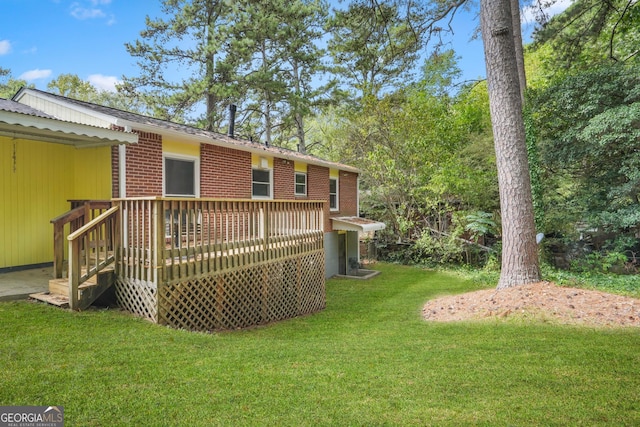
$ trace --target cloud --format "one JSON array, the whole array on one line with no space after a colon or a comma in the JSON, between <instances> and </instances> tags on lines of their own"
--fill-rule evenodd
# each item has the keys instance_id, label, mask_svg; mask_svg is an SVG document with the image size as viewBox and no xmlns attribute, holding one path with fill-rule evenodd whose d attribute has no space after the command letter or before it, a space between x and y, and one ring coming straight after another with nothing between
<instances>
[{"instance_id":1,"label":"cloud","mask_svg":"<svg viewBox=\"0 0 640 427\"><path fill-rule=\"evenodd\" d=\"M44 70L36 69L35 70L31 70L24 73L19 76L19 79L22 79L28 81L47 78L52 74L52 70L48 69Z\"/></svg>"},{"instance_id":2,"label":"cloud","mask_svg":"<svg viewBox=\"0 0 640 427\"><path fill-rule=\"evenodd\" d=\"M95 87L99 89L112 92L116 92L116 84L122 83L117 77L113 76L105 76L101 74L93 74L88 76L88 81Z\"/></svg>"},{"instance_id":3,"label":"cloud","mask_svg":"<svg viewBox=\"0 0 640 427\"><path fill-rule=\"evenodd\" d=\"M11 50L11 42L10 44L9 40L0 40L0 55L4 55L9 53Z\"/></svg>"},{"instance_id":4,"label":"cloud","mask_svg":"<svg viewBox=\"0 0 640 427\"><path fill-rule=\"evenodd\" d=\"M71 11L71 15L77 19L82 20L97 18L101 18L106 16L104 12L100 9L91 8L87 8L83 7L76 3L72 5Z\"/></svg>"},{"instance_id":5,"label":"cloud","mask_svg":"<svg viewBox=\"0 0 640 427\"><path fill-rule=\"evenodd\" d=\"M113 14L108 14L99 6L107 6L111 4L111 0L90 0L87 2L75 2L71 4L70 8L72 16L77 19L82 20L100 18L108 18L108 26L115 22L115 18Z\"/></svg>"}]
</instances>

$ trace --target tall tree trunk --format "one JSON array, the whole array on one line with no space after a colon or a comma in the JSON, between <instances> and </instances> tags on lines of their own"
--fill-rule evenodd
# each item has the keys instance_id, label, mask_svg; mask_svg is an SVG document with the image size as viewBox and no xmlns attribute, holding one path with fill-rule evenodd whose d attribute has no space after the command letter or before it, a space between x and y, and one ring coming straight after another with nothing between
<instances>
[{"instance_id":1,"label":"tall tree trunk","mask_svg":"<svg viewBox=\"0 0 640 427\"><path fill-rule=\"evenodd\" d=\"M213 91L215 84L215 53L212 52L208 55L205 70L205 81L207 82L206 89L206 109L205 130L210 131L215 130L215 120L217 104L217 97ZM207 29L207 35L208 45L213 45L213 41L215 32L214 21L213 22L209 16L209 23Z\"/></svg>"},{"instance_id":2,"label":"tall tree trunk","mask_svg":"<svg viewBox=\"0 0 640 427\"><path fill-rule=\"evenodd\" d=\"M513 33L510 0L481 0L481 26L487 72L490 107L497 164L502 220L502 269L498 289L535 282L540 280L531 188L520 92L520 87Z\"/></svg>"},{"instance_id":3,"label":"tall tree trunk","mask_svg":"<svg viewBox=\"0 0 640 427\"><path fill-rule=\"evenodd\" d=\"M272 145L272 132L273 128L272 119L272 101L271 92L266 87L263 91L263 110L262 112L264 120L265 134L265 142L268 146ZM261 44L261 55L262 63L261 68L263 69L263 73L266 75L269 69L268 65L268 61L266 41L262 39Z\"/></svg>"},{"instance_id":4,"label":"tall tree trunk","mask_svg":"<svg viewBox=\"0 0 640 427\"><path fill-rule=\"evenodd\" d=\"M518 72L520 88L520 92L522 104L524 105L524 100L526 85L526 77L524 59L520 13L519 0L511 0L511 10L514 42L516 59L517 61Z\"/></svg>"},{"instance_id":5,"label":"tall tree trunk","mask_svg":"<svg viewBox=\"0 0 640 427\"><path fill-rule=\"evenodd\" d=\"M295 101L292 105L295 111L294 116L296 129L296 133L298 140L298 151L302 153L306 153L306 146L304 126L304 118L301 109L300 100L302 96L300 73L297 60L292 60L292 76L294 81Z\"/></svg>"}]
</instances>

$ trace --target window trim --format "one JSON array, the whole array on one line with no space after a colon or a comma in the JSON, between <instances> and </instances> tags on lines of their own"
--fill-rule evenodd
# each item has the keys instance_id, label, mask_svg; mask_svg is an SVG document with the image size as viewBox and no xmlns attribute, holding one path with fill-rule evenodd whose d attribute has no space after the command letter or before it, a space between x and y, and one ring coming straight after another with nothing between
<instances>
[{"instance_id":1,"label":"window trim","mask_svg":"<svg viewBox=\"0 0 640 427\"><path fill-rule=\"evenodd\" d=\"M274 192L273 183L273 170L270 168L262 168L253 166L252 168L251 189L252 199L271 200L273 199L273 190ZM265 184L259 181L254 181L253 176L253 171L265 171L269 173L269 196L263 196L255 195L253 189L254 183L260 183Z\"/></svg>"},{"instance_id":2,"label":"window trim","mask_svg":"<svg viewBox=\"0 0 640 427\"><path fill-rule=\"evenodd\" d=\"M302 196L306 197L307 195L307 173L303 172L295 172L294 175L294 192L295 196ZM304 183L300 185L297 180L298 176L304 177ZM298 192L298 185L303 186L304 190L302 193Z\"/></svg>"},{"instance_id":3,"label":"window trim","mask_svg":"<svg viewBox=\"0 0 640 427\"><path fill-rule=\"evenodd\" d=\"M175 153L163 152L162 157L162 191L163 197L179 197L200 198L200 157L181 154ZM195 194L190 195L184 194L167 194L166 191L166 160L192 161L194 165L194 188Z\"/></svg>"},{"instance_id":4,"label":"window trim","mask_svg":"<svg viewBox=\"0 0 640 427\"><path fill-rule=\"evenodd\" d=\"M336 182L336 189L335 193L331 192L331 185L329 185L329 197L330 211L339 211L339 178L335 177L330 177L330 184L332 180ZM335 207L331 206L331 195L335 194Z\"/></svg>"}]
</instances>

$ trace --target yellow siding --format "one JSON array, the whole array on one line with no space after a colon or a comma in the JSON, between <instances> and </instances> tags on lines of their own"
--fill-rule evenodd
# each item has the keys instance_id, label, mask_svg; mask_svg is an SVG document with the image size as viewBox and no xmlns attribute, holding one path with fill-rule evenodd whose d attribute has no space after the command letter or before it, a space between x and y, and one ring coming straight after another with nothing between
<instances>
[{"instance_id":1,"label":"yellow siding","mask_svg":"<svg viewBox=\"0 0 640 427\"><path fill-rule=\"evenodd\" d=\"M335 169L330 169L330 178L334 178L335 179L339 178L339 170Z\"/></svg>"},{"instance_id":2,"label":"yellow siding","mask_svg":"<svg viewBox=\"0 0 640 427\"><path fill-rule=\"evenodd\" d=\"M0 137L0 268L41 263L52 261L53 229L50 220L69 209L68 199L81 198L110 198L111 173L106 174L106 180L99 180L95 177L110 169L110 156L106 155L108 148L89 149L85 152L64 145ZM89 160L93 165L74 166ZM80 173L87 172L90 178L85 180Z\"/></svg>"},{"instance_id":3,"label":"yellow siding","mask_svg":"<svg viewBox=\"0 0 640 427\"><path fill-rule=\"evenodd\" d=\"M295 172L307 173L307 165L306 163L298 162L296 161L294 164L295 168Z\"/></svg>"},{"instance_id":4,"label":"yellow siding","mask_svg":"<svg viewBox=\"0 0 640 427\"><path fill-rule=\"evenodd\" d=\"M261 156L257 154L253 153L252 154L252 167L259 168L263 168L263 159L266 159L267 163L267 168L269 169L273 169L273 158L271 157Z\"/></svg>"},{"instance_id":5,"label":"yellow siding","mask_svg":"<svg viewBox=\"0 0 640 427\"><path fill-rule=\"evenodd\" d=\"M196 157L200 157L200 148L199 144L180 142L173 140L168 140L163 138L163 153L170 153L186 155Z\"/></svg>"},{"instance_id":6,"label":"yellow siding","mask_svg":"<svg viewBox=\"0 0 640 427\"><path fill-rule=\"evenodd\" d=\"M107 200L111 198L112 192L111 153L111 147L98 147L100 148L82 149L74 150L74 169L75 173L73 186L74 190L72 199L88 199Z\"/></svg>"}]
</instances>

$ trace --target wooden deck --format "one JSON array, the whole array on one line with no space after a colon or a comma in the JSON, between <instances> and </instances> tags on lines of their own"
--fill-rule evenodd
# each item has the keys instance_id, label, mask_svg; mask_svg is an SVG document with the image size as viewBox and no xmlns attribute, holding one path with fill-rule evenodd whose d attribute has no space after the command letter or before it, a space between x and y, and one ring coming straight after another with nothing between
<instances>
[{"instance_id":1,"label":"wooden deck","mask_svg":"<svg viewBox=\"0 0 640 427\"><path fill-rule=\"evenodd\" d=\"M69 277L67 291L71 309L83 309L95 295L84 285L107 268L112 268L116 297L122 307L154 322L191 330L235 329L273 321L321 310L325 305L324 272L324 202L306 201L276 201L158 198L115 199L109 206L99 204L100 211L89 220L90 204L86 203L60 218L76 221L84 211L83 224L68 236ZM58 276L64 252L56 239L56 267L54 271ZM65 284L52 283L53 288L64 294Z\"/></svg>"}]
</instances>

